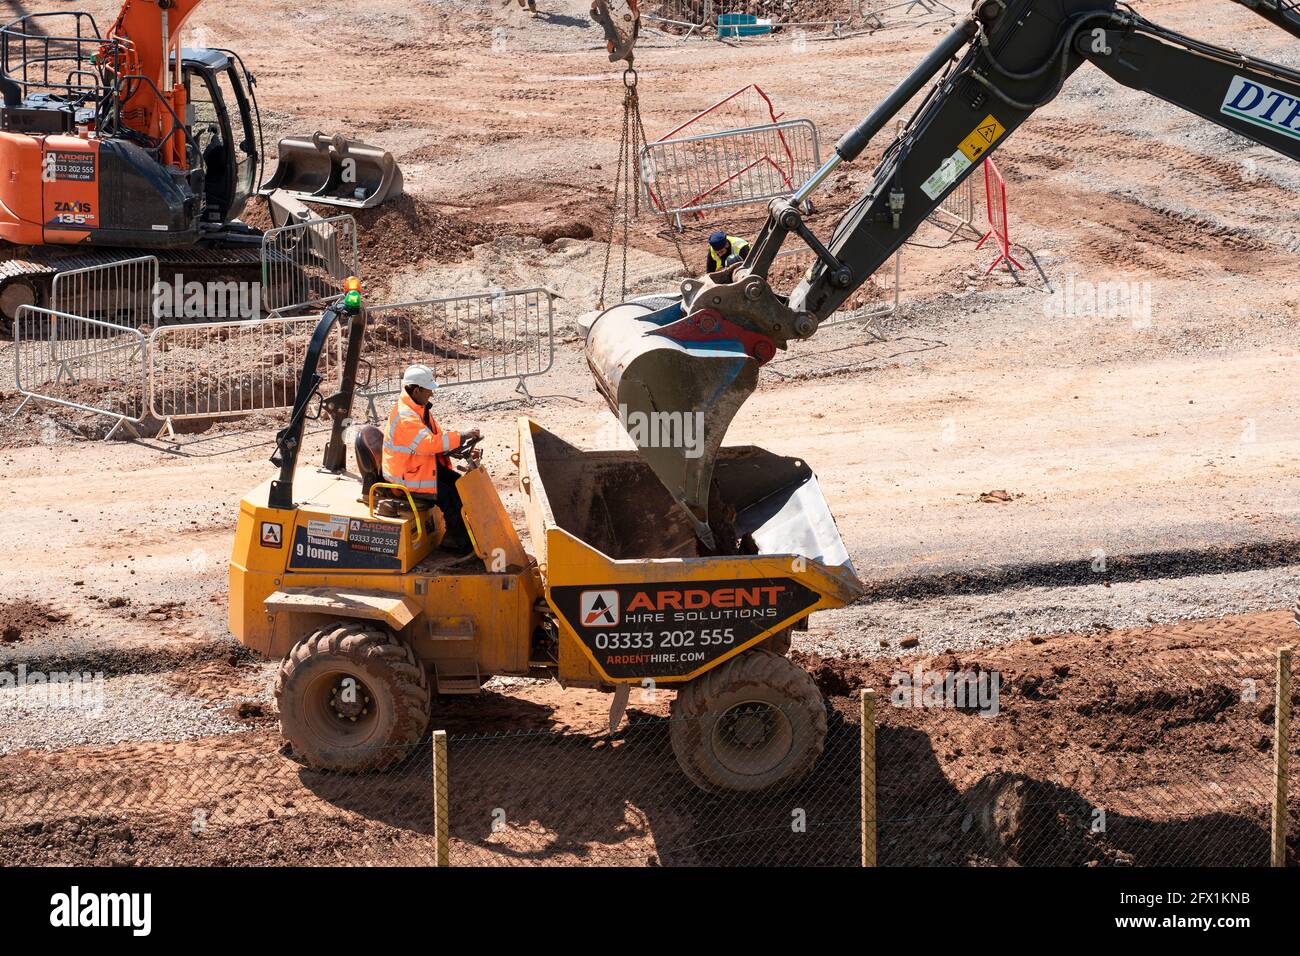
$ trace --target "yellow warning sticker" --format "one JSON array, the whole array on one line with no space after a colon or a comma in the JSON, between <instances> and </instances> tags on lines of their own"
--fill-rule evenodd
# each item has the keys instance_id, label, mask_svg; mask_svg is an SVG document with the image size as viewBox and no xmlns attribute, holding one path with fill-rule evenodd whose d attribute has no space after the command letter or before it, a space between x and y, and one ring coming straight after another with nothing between
<instances>
[{"instance_id":1,"label":"yellow warning sticker","mask_svg":"<svg viewBox=\"0 0 1300 956\"><path fill-rule=\"evenodd\" d=\"M1005 132L1005 129L991 113L972 132L959 146L962 153L973 163L979 160Z\"/></svg>"}]
</instances>

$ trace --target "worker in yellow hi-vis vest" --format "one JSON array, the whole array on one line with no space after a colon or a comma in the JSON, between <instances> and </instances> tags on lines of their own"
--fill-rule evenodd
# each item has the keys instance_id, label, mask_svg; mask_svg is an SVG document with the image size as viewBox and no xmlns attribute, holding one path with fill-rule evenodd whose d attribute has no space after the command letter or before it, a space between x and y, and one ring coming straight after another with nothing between
<instances>
[{"instance_id":1,"label":"worker in yellow hi-vis vest","mask_svg":"<svg viewBox=\"0 0 1300 956\"><path fill-rule=\"evenodd\" d=\"M710 273L719 271L727 266L743 260L750 250L750 243L743 238L732 236L720 230L711 234L708 241L709 245L706 272Z\"/></svg>"}]
</instances>

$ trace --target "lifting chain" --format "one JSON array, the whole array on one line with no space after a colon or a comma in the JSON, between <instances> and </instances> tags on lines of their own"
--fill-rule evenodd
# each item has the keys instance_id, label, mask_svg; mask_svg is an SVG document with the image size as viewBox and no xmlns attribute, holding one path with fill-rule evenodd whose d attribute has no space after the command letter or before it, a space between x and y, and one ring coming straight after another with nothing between
<instances>
[{"instance_id":1,"label":"lifting chain","mask_svg":"<svg viewBox=\"0 0 1300 956\"><path fill-rule=\"evenodd\" d=\"M622 256L620 290L620 301L626 300L628 293L628 274L627 263L631 223L640 213L641 152L647 140L639 107L636 70L631 66L629 57L629 65L622 76L624 85L623 116L619 156L611 206L610 221L599 300L597 308L604 310L610 271L611 255L621 219L621 236ZM663 216L685 275L691 274L679 240L668 214L664 211Z\"/></svg>"}]
</instances>

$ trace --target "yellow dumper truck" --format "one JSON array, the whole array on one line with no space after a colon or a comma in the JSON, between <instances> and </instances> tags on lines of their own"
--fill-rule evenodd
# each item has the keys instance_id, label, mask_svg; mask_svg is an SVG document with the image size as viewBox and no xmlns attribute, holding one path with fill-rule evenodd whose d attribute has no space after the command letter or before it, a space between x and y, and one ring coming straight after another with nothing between
<instances>
[{"instance_id":1,"label":"yellow dumper truck","mask_svg":"<svg viewBox=\"0 0 1300 956\"><path fill-rule=\"evenodd\" d=\"M345 441L365 331L365 315L355 297L326 309L311 342L289 424L278 437L279 476L252 490L241 503L230 571L229 627L244 645L282 662L276 686L282 729L297 755L319 769L379 769L401 759L428 732L439 695L474 694L494 675L550 677L567 686L613 691L612 721L618 721L633 686L676 690L670 724L672 747L684 772L702 789L751 791L793 784L814 765L823 748L827 722L820 693L807 673L787 659L791 629L805 628L811 612L852 602L862 591L815 477L806 463L752 447L723 448L713 477L730 522L726 553L707 554L670 494L635 451L583 451L524 417L518 420L516 463L532 553L530 557L474 447L462 450L459 490L474 553L462 558L440 550L444 518L399 487L383 481L357 441L357 471L347 471ZM335 323L347 324L348 337L341 386L336 395L320 396L317 361ZM321 468L297 465L303 430L313 398L333 422Z\"/></svg>"}]
</instances>

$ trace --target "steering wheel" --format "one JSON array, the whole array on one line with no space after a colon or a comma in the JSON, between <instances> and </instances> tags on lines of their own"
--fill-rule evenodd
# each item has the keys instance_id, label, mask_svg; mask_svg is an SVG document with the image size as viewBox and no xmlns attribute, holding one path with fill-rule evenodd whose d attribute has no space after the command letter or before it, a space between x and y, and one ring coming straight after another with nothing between
<instances>
[{"instance_id":1,"label":"steering wheel","mask_svg":"<svg viewBox=\"0 0 1300 956\"><path fill-rule=\"evenodd\" d=\"M463 440L457 449L447 453L448 457L468 461L471 465L476 466L482 452L476 451L476 447L482 440L483 435L480 435Z\"/></svg>"}]
</instances>

